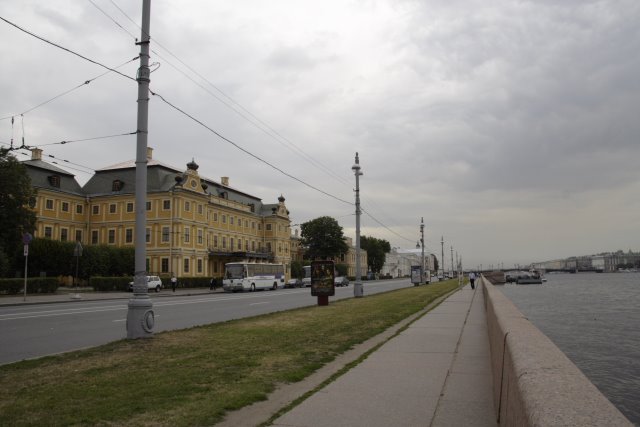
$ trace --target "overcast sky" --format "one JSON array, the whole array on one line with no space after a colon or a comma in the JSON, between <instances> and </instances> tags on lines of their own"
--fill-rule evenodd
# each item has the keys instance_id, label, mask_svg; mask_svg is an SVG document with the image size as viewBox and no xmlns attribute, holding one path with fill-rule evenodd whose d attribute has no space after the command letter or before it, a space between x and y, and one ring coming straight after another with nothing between
<instances>
[{"instance_id":1,"label":"overcast sky","mask_svg":"<svg viewBox=\"0 0 640 427\"><path fill-rule=\"evenodd\" d=\"M445 266L450 266L451 248L461 256L466 267L520 264L616 250L640 250L640 1L545 0L291 1L152 0L151 13L152 61L151 89L237 145L299 180L293 179L250 156L152 95L149 104L149 143L157 160L181 169L194 158L202 175L217 181L230 176L230 185L273 204L283 194L294 225L325 215L337 218L347 235L355 238L354 155L359 151L361 168L362 234L388 240L392 246L414 249L419 236L420 217L424 217L426 247L440 258L442 235L445 243ZM15 115L13 129L10 119L0 120L0 143L37 146L85 183L93 170L135 158L135 135L61 144L56 143L136 131L137 83L111 71L83 86L106 69L47 44L0 20L0 118ZM118 67L137 56L142 2L117 0L0 0L0 16L27 30L109 67ZM138 60L117 69L134 78ZM28 110L77 86L82 86L34 110Z\"/></svg>"}]
</instances>

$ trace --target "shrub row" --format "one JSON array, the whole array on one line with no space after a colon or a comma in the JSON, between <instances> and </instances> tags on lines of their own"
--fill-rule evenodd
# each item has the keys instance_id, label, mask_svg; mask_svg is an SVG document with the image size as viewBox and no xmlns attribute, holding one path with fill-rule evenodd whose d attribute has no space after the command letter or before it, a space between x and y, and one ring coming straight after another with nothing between
<instances>
[{"instance_id":1,"label":"shrub row","mask_svg":"<svg viewBox=\"0 0 640 427\"><path fill-rule=\"evenodd\" d=\"M44 278L36 277L36 278L27 278L27 293L33 294L34 293L55 293L59 286L59 282L57 278ZM0 279L0 294L18 294L24 291L24 278L12 278L10 279Z\"/></svg>"},{"instance_id":2,"label":"shrub row","mask_svg":"<svg viewBox=\"0 0 640 427\"><path fill-rule=\"evenodd\" d=\"M104 292L111 291L128 291L128 285L133 279L127 276L128 277L91 277L89 280L89 285L96 291Z\"/></svg>"}]
</instances>

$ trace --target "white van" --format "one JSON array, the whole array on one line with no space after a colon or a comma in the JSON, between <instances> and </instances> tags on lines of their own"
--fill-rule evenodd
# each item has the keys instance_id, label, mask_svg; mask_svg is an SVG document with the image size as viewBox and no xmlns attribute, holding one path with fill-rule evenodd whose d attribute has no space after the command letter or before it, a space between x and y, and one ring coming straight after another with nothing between
<instances>
[{"instance_id":1,"label":"white van","mask_svg":"<svg viewBox=\"0 0 640 427\"><path fill-rule=\"evenodd\" d=\"M162 280L157 276L146 276L147 286L148 291L153 290L157 292L159 292L163 287ZM128 286L128 291L132 292L134 283L135 282L131 281Z\"/></svg>"}]
</instances>

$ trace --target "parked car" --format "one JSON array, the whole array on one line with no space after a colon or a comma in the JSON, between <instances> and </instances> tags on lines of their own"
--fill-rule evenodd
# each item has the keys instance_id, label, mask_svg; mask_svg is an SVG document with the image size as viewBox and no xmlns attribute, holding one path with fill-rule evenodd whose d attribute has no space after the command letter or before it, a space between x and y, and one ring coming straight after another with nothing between
<instances>
[{"instance_id":1,"label":"parked car","mask_svg":"<svg viewBox=\"0 0 640 427\"><path fill-rule=\"evenodd\" d=\"M158 292L163 288L163 284L161 279L157 276L146 276L147 286L148 291L153 290L154 290ZM132 292L134 283L135 282L131 281L128 286L128 291Z\"/></svg>"},{"instance_id":2,"label":"parked car","mask_svg":"<svg viewBox=\"0 0 640 427\"><path fill-rule=\"evenodd\" d=\"M349 280L344 276L336 276L334 280L335 287L336 286L348 286L349 282Z\"/></svg>"},{"instance_id":3,"label":"parked car","mask_svg":"<svg viewBox=\"0 0 640 427\"><path fill-rule=\"evenodd\" d=\"M296 278L292 278L287 281L285 285L285 288L296 288L301 287L303 286L302 279Z\"/></svg>"}]
</instances>

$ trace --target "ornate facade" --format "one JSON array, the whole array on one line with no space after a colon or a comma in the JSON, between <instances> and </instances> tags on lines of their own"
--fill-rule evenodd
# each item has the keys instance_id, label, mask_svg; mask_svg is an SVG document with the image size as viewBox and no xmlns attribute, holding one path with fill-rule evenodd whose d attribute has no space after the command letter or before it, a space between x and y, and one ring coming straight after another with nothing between
<instances>
[{"instance_id":1,"label":"ornate facade","mask_svg":"<svg viewBox=\"0 0 640 427\"><path fill-rule=\"evenodd\" d=\"M279 196L277 203L266 204L260 199L230 186L228 177L224 177L218 182L200 176L195 161L188 163L185 170L180 170L152 159L152 150L148 149L146 210L147 214L146 235L147 269L150 273L194 277L221 277L227 262L238 261L283 263L289 276L291 257L290 220L284 197ZM35 208L37 217L35 236L65 241L79 241L84 245L96 245L133 246L135 237L135 163L130 161L98 170L82 188L72 174L42 160L42 151L34 148L31 160L23 162L38 192Z\"/></svg>"}]
</instances>

